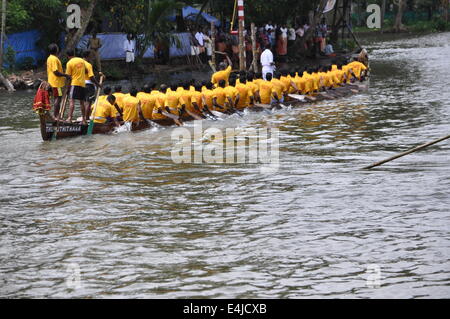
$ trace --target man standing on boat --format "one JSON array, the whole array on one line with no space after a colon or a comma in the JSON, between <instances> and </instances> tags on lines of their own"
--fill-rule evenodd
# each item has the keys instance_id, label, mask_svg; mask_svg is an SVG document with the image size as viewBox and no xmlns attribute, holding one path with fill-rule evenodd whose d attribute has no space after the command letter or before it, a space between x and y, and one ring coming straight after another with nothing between
<instances>
[{"instance_id":1,"label":"man standing on boat","mask_svg":"<svg viewBox=\"0 0 450 319\"><path fill-rule=\"evenodd\" d=\"M224 80L226 84L226 86L228 85L229 77L231 73L232 69L232 62L228 55L225 55L228 62L228 64L224 61L219 64L219 71L218 71L212 75L211 82L212 83L217 87L220 81Z\"/></svg>"},{"instance_id":2,"label":"man standing on boat","mask_svg":"<svg viewBox=\"0 0 450 319\"><path fill-rule=\"evenodd\" d=\"M273 58L273 54L270 49L270 44L269 44L267 45L266 45L265 49L261 55L261 61L262 69L263 79L266 80L266 74L270 73L272 76L275 69L275 64Z\"/></svg>"},{"instance_id":3,"label":"man standing on boat","mask_svg":"<svg viewBox=\"0 0 450 319\"><path fill-rule=\"evenodd\" d=\"M70 80L70 76L63 73L63 70L61 62L57 56L59 48L56 44L52 43L48 47L50 55L47 60L47 70L48 82L52 89L52 94L54 98L54 115L55 119L59 119L59 113L62 96L62 90L65 85L65 78Z\"/></svg>"},{"instance_id":4,"label":"man standing on boat","mask_svg":"<svg viewBox=\"0 0 450 319\"><path fill-rule=\"evenodd\" d=\"M87 119L90 115L86 114L85 102L86 92L85 85L85 81L87 77L87 70L85 61L79 57L75 57L75 53L73 49L66 51L69 58L66 67L66 72L71 78L71 84L69 93L70 103L69 116L67 120L68 122L72 122L72 119L75 106L75 100L79 100L82 114L82 124L87 124Z\"/></svg>"},{"instance_id":5,"label":"man standing on boat","mask_svg":"<svg viewBox=\"0 0 450 319\"><path fill-rule=\"evenodd\" d=\"M95 101L96 91L96 87L99 88L101 87L100 83L97 81L94 75L93 68L92 64L88 61L90 55L90 51L86 51L83 53L83 57L85 61L86 65L86 69L87 73L85 81L86 86L85 87L85 105L87 117L89 117L91 112L91 106ZM102 75L101 72L100 75Z\"/></svg>"}]
</instances>

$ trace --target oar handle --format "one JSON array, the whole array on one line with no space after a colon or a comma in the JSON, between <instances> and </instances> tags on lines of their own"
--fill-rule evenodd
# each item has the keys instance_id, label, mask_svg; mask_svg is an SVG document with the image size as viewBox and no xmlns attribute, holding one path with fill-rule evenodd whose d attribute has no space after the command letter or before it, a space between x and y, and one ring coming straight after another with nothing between
<instances>
[{"instance_id":1,"label":"oar handle","mask_svg":"<svg viewBox=\"0 0 450 319\"><path fill-rule=\"evenodd\" d=\"M101 89L100 85L96 93L96 98L94 106L94 108L91 113L90 117L90 121L93 121L95 117L95 113L98 105L99 97ZM102 74L100 78L99 84L102 85L104 78L106 77Z\"/></svg>"}]
</instances>

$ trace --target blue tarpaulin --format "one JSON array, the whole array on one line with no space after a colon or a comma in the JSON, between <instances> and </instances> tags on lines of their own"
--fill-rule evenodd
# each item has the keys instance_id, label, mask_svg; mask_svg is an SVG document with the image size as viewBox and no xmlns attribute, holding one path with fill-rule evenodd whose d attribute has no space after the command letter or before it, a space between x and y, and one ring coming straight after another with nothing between
<instances>
[{"instance_id":1,"label":"blue tarpaulin","mask_svg":"<svg viewBox=\"0 0 450 319\"><path fill-rule=\"evenodd\" d=\"M184 19L195 20L200 11L190 6L187 6L182 9L183 17ZM220 21L216 18L204 12L203 11L201 15L207 22L212 23L214 23L216 27L220 27Z\"/></svg>"},{"instance_id":2,"label":"blue tarpaulin","mask_svg":"<svg viewBox=\"0 0 450 319\"><path fill-rule=\"evenodd\" d=\"M30 57L34 59L34 65L37 65L39 62L44 60L46 56L45 51L37 47L36 43L39 39L41 35L40 31L36 30L33 30L24 32L11 34L6 37L7 39L4 44L4 52L6 52L7 48L10 47L15 51L16 64L19 64L23 62L25 58ZM6 64L5 62L5 67L10 67Z\"/></svg>"},{"instance_id":3,"label":"blue tarpaulin","mask_svg":"<svg viewBox=\"0 0 450 319\"><path fill-rule=\"evenodd\" d=\"M194 8L190 6L187 6L182 9L183 18L189 20L195 20L200 11L200 10ZM209 23L213 22L216 27L220 27L220 21L216 18L204 12L202 12L201 16ZM168 18L170 19L168 20L175 21L175 16L172 16Z\"/></svg>"},{"instance_id":4,"label":"blue tarpaulin","mask_svg":"<svg viewBox=\"0 0 450 319\"><path fill-rule=\"evenodd\" d=\"M46 59L47 53L36 45L41 35L41 31L36 30L29 31L8 35L4 45L4 51L5 53L8 47L12 47L16 54L16 64L19 64L23 62L25 58L29 57L33 58L34 65L37 65ZM126 38L126 33L109 33L107 34L98 34L97 37L102 41L102 46L100 49L100 56L102 60L113 59L125 59L125 53L123 49L123 45ZM190 54L190 40L189 33L178 33L174 35L178 40L180 47L178 48L175 42L170 48L170 57L176 57L185 56ZM80 41L77 48L84 50L86 49L90 35L85 35ZM154 46L150 46L143 57L148 58L154 58ZM5 62L4 67L10 67Z\"/></svg>"},{"instance_id":5,"label":"blue tarpaulin","mask_svg":"<svg viewBox=\"0 0 450 319\"><path fill-rule=\"evenodd\" d=\"M101 60L116 59L125 59L125 52L123 48L124 42L126 39L126 33L109 33L107 34L97 34L97 37L101 40L102 46L99 51ZM177 38L180 45L180 48L177 47L176 43L171 45L170 50L170 56L173 57L185 56L190 54L190 42L189 33L178 33L173 35ZM91 36L86 34L80 41L77 47L78 49L85 50L87 49L88 42ZM154 47L152 44L148 49L144 55L144 58L154 58Z\"/></svg>"}]
</instances>

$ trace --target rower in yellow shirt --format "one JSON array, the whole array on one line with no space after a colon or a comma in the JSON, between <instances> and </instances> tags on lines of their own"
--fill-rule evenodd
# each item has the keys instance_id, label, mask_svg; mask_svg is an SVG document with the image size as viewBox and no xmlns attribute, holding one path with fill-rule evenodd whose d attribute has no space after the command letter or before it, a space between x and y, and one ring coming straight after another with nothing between
<instances>
[{"instance_id":1,"label":"rower in yellow shirt","mask_svg":"<svg viewBox=\"0 0 450 319\"><path fill-rule=\"evenodd\" d=\"M236 107L239 111L247 107L254 105L254 99L253 90L252 86L247 83L247 77L248 76L244 75L240 78L240 83L236 85L236 88L239 92L240 99L239 100Z\"/></svg>"},{"instance_id":2,"label":"rower in yellow shirt","mask_svg":"<svg viewBox=\"0 0 450 319\"><path fill-rule=\"evenodd\" d=\"M204 118L206 117L207 109L204 105L203 99L202 86L200 85L195 85L195 91L192 92L191 98L191 102L193 110L195 113Z\"/></svg>"},{"instance_id":3,"label":"rower in yellow shirt","mask_svg":"<svg viewBox=\"0 0 450 319\"><path fill-rule=\"evenodd\" d=\"M189 110L191 112L193 111L191 102L192 96L191 85L188 83L184 83L177 88L177 93L179 93L179 102L181 107L184 107L185 110Z\"/></svg>"},{"instance_id":4,"label":"rower in yellow shirt","mask_svg":"<svg viewBox=\"0 0 450 319\"><path fill-rule=\"evenodd\" d=\"M120 85L116 85L114 88L114 92L113 94L116 98L116 103L121 110L123 111L123 99L124 99L126 95L122 92L122 86Z\"/></svg>"},{"instance_id":5,"label":"rower in yellow shirt","mask_svg":"<svg viewBox=\"0 0 450 319\"><path fill-rule=\"evenodd\" d=\"M219 67L220 71L217 72L212 75L211 81L217 88L219 85L219 81L224 80L227 86L229 82L229 77L231 73L232 69L232 63L229 57L226 55L227 61L228 59L228 66L226 62L219 63Z\"/></svg>"},{"instance_id":6,"label":"rower in yellow shirt","mask_svg":"<svg viewBox=\"0 0 450 319\"><path fill-rule=\"evenodd\" d=\"M206 84L204 90L202 87L202 97L204 108L208 110L210 114L211 109L212 110L214 110L214 106L213 99L214 97L213 84L210 82Z\"/></svg>"},{"instance_id":7,"label":"rower in yellow shirt","mask_svg":"<svg viewBox=\"0 0 450 319\"><path fill-rule=\"evenodd\" d=\"M123 103L123 121L128 122L137 123L142 119L144 119L142 112L141 105L141 103L137 97L136 98L138 91L136 88L131 88L130 93L130 95L124 98Z\"/></svg>"},{"instance_id":8,"label":"rower in yellow shirt","mask_svg":"<svg viewBox=\"0 0 450 319\"><path fill-rule=\"evenodd\" d=\"M226 84L225 80L220 80L218 83L218 87L213 90L213 110L223 112L225 112L227 109L225 104L226 100L226 93L224 89L226 85Z\"/></svg>"},{"instance_id":9,"label":"rower in yellow shirt","mask_svg":"<svg viewBox=\"0 0 450 319\"><path fill-rule=\"evenodd\" d=\"M260 82L259 90L260 92L261 103L266 104L270 104L275 101L279 101L279 97L274 89L274 84L271 82L272 78L272 74L268 73L266 76L267 81L264 81Z\"/></svg>"},{"instance_id":10,"label":"rower in yellow shirt","mask_svg":"<svg viewBox=\"0 0 450 319\"><path fill-rule=\"evenodd\" d=\"M367 70L367 67L362 63L357 60L357 58L355 58L354 61L348 64L352 69L355 75L358 80L361 80L361 75L363 72L363 71Z\"/></svg>"},{"instance_id":11,"label":"rower in yellow shirt","mask_svg":"<svg viewBox=\"0 0 450 319\"><path fill-rule=\"evenodd\" d=\"M302 76L302 74L304 70L304 68L297 68L294 72L290 74L291 81L293 82L295 86L293 91L295 91L292 93L301 94L306 94L304 93L305 87L305 80Z\"/></svg>"},{"instance_id":12,"label":"rower in yellow shirt","mask_svg":"<svg viewBox=\"0 0 450 319\"><path fill-rule=\"evenodd\" d=\"M250 71L247 75L246 83L249 88L251 88L253 96L254 96L254 101L259 102L260 104L259 88L258 83L257 85L254 81L254 74L251 72Z\"/></svg>"},{"instance_id":13,"label":"rower in yellow shirt","mask_svg":"<svg viewBox=\"0 0 450 319\"><path fill-rule=\"evenodd\" d=\"M141 104L141 107L143 115L145 119L152 119L153 110L155 106L156 102L156 97L155 95L151 95L151 87L149 84L145 84L143 87L141 92L138 92L137 96L136 96L139 100Z\"/></svg>"},{"instance_id":14,"label":"rower in yellow shirt","mask_svg":"<svg viewBox=\"0 0 450 319\"><path fill-rule=\"evenodd\" d=\"M262 73L258 72L257 74L256 72L254 78L253 83L254 83L259 86L257 87L260 88L261 83L265 80L262 77Z\"/></svg>"},{"instance_id":15,"label":"rower in yellow shirt","mask_svg":"<svg viewBox=\"0 0 450 319\"><path fill-rule=\"evenodd\" d=\"M234 112L236 110L236 106L240 99L239 91L235 88L236 83L236 79L237 78L233 77L229 79L229 86L225 87L224 90L226 94L226 101L227 109Z\"/></svg>"},{"instance_id":16,"label":"rower in yellow shirt","mask_svg":"<svg viewBox=\"0 0 450 319\"><path fill-rule=\"evenodd\" d=\"M167 91L165 96L164 107L168 112L174 115L179 116L180 114L180 106L181 106L179 102L180 100L180 95L177 91L178 86L174 84L170 86L170 87Z\"/></svg>"},{"instance_id":17,"label":"rower in yellow shirt","mask_svg":"<svg viewBox=\"0 0 450 319\"><path fill-rule=\"evenodd\" d=\"M183 116L181 117L184 119L192 118L198 120L198 119L204 118L198 103L203 104L201 100L202 95L200 92L196 92L194 86L194 91L191 90L191 84L186 82L183 86L183 90L180 94L180 103L182 111Z\"/></svg>"},{"instance_id":18,"label":"rower in yellow shirt","mask_svg":"<svg viewBox=\"0 0 450 319\"><path fill-rule=\"evenodd\" d=\"M280 72L275 71L273 77L271 81L273 84L273 90L276 95L278 98L279 102L283 102L284 100L286 89L287 89L283 83L280 79Z\"/></svg>"},{"instance_id":19,"label":"rower in yellow shirt","mask_svg":"<svg viewBox=\"0 0 450 319\"><path fill-rule=\"evenodd\" d=\"M114 95L108 95L106 99L98 102L96 107L95 110L94 119L94 123L104 124L105 123L110 122L114 122L115 125L118 126L120 125L115 116L115 109L114 104L116 103L116 99Z\"/></svg>"},{"instance_id":20,"label":"rower in yellow shirt","mask_svg":"<svg viewBox=\"0 0 450 319\"><path fill-rule=\"evenodd\" d=\"M291 92L293 89L289 73L286 70L282 70L279 79L281 81L285 88L285 94L292 93L294 92Z\"/></svg>"},{"instance_id":21,"label":"rower in yellow shirt","mask_svg":"<svg viewBox=\"0 0 450 319\"><path fill-rule=\"evenodd\" d=\"M165 111L164 106L167 90L168 89L167 85L163 84L160 87L159 91L156 91L159 93L151 94L155 96L156 100L155 107L153 108L152 119L153 120L163 120L168 118L161 112Z\"/></svg>"}]
</instances>

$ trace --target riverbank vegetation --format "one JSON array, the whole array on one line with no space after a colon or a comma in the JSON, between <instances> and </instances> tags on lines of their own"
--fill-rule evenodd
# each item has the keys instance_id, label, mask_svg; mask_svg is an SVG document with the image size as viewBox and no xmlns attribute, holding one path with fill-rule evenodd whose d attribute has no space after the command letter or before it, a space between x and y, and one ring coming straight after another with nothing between
<instances>
[{"instance_id":1,"label":"riverbank vegetation","mask_svg":"<svg viewBox=\"0 0 450 319\"><path fill-rule=\"evenodd\" d=\"M7 4L6 35L32 29L41 30L41 35L36 44L44 51L51 42L61 43L65 50L74 48L83 35L92 32L125 32L140 36L136 37L137 59L137 67L144 67L143 54L151 44L167 50L175 40L173 32L187 32L189 24L194 29L201 21L200 15L188 22L183 18L182 8L188 5L193 6L220 19L223 31L228 32L231 28L236 29L236 21L233 17L233 1L213 0L134 0L130 3L119 0L8 0ZM350 50L355 47L355 43L347 32L346 36L338 37L340 30L345 30L347 24L355 31L362 33L380 31L380 29L367 29L366 21L369 14L366 9L369 4L378 4L381 8L382 32L429 32L450 31L448 19L448 1L434 0L337 0L334 9L325 14L331 33L331 41L337 50ZM247 28L253 21L258 27L270 21L275 24L283 24L295 26L307 23L314 27L321 15L313 14L319 8L323 9L328 1L324 0L300 1L296 0L246 0L245 5L246 22ZM81 8L81 28L69 30L66 26L67 13L66 8L71 3L79 4ZM5 72L13 72L23 69L29 70L33 65L33 61L25 60L15 63L15 53L8 47L4 53L4 62L11 67ZM120 78L124 71L115 64L106 69L112 77ZM301 41L313 36L312 27ZM304 43L299 43L296 47L301 48L305 47ZM234 27L230 24L235 20ZM45 62L39 61L41 65Z\"/></svg>"}]
</instances>

